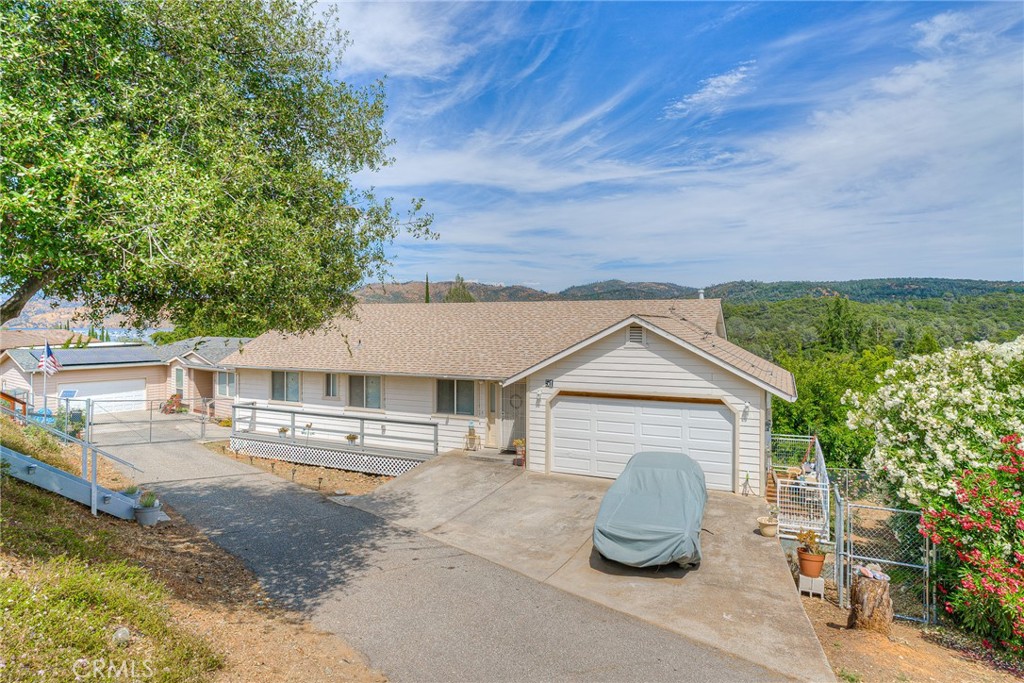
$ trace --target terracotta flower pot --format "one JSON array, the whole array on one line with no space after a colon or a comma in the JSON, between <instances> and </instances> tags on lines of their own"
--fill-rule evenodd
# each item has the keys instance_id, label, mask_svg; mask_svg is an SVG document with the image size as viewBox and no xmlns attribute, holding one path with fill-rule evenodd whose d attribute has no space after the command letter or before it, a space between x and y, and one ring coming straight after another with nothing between
<instances>
[{"instance_id":1,"label":"terracotta flower pot","mask_svg":"<svg viewBox=\"0 0 1024 683\"><path fill-rule=\"evenodd\" d=\"M798 556L799 570L800 574L809 578L819 578L825 558L825 554L811 554L802 548L798 548L797 552Z\"/></svg>"}]
</instances>

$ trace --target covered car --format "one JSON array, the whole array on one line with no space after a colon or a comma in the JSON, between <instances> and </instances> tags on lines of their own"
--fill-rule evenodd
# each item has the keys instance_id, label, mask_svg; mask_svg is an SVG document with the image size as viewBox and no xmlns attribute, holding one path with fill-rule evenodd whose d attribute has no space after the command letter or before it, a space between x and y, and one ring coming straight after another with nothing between
<instances>
[{"instance_id":1,"label":"covered car","mask_svg":"<svg viewBox=\"0 0 1024 683\"><path fill-rule=\"evenodd\" d=\"M701 562L700 533L707 496L704 472L694 460L680 452L641 452L632 456L618 478L606 492L597 515L593 536L594 546L604 558L635 567L659 566L677 562L682 565L695 565Z\"/></svg>"}]
</instances>

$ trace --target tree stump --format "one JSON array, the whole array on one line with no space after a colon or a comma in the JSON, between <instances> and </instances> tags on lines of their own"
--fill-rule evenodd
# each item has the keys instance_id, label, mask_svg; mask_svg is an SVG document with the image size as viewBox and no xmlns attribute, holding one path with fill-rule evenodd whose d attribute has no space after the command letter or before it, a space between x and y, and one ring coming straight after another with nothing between
<instances>
[{"instance_id":1,"label":"tree stump","mask_svg":"<svg viewBox=\"0 0 1024 683\"><path fill-rule=\"evenodd\" d=\"M856 628L872 630L889 636L894 615L893 605L890 595L890 585L889 581L878 580L860 575L856 575L853 580L851 595L851 609L848 621L848 628Z\"/></svg>"}]
</instances>

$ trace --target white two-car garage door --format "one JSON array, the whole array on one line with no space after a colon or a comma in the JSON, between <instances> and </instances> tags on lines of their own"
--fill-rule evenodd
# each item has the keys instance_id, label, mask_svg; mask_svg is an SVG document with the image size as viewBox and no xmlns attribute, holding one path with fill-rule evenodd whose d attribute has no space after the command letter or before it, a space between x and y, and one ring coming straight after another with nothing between
<instances>
[{"instance_id":1,"label":"white two-car garage door","mask_svg":"<svg viewBox=\"0 0 1024 683\"><path fill-rule=\"evenodd\" d=\"M62 383L58 387L59 396L65 391L72 390L76 392L72 400L72 405L80 405L86 399L92 399L95 405L94 410L96 414L103 412L107 413L133 411L146 409L146 380L140 379Z\"/></svg>"},{"instance_id":2,"label":"white two-car garage door","mask_svg":"<svg viewBox=\"0 0 1024 683\"><path fill-rule=\"evenodd\" d=\"M650 400L641 400L575 396L557 397L552 406L552 471L612 478L617 477L633 454L640 451L680 451L686 453L702 466L709 489L733 491L733 430L732 413L723 405Z\"/></svg>"}]
</instances>

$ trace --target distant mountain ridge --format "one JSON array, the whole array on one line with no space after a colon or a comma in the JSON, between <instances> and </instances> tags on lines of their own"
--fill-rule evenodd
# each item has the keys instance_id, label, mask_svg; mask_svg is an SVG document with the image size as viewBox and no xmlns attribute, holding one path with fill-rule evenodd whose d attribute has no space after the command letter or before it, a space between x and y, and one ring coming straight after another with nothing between
<instances>
[{"instance_id":1,"label":"distant mountain ridge","mask_svg":"<svg viewBox=\"0 0 1024 683\"><path fill-rule=\"evenodd\" d=\"M736 304L783 301L802 298L841 295L862 303L894 302L948 297L955 298L1003 292L1024 293L1024 282L931 278L881 278L841 281L781 281L777 282L735 281L704 287L705 296ZM533 301L556 300L637 299L697 298L699 289L695 287L661 282L631 282L614 279L569 287L555 294L520 285L508 286L466 282L468 289L478 301ZM8 328L57 328L79 316L79 326L86 312L79 302L33 298L26 307L22 315L8 324ZM415 303L424 301L424 281L411 282L367 285L354 292L359 301L370 303ZM453 282L430 282L431 301L441 302ZM113 316L102 323L107 329L116 329L123 321Z\"/></svg>"},{"instance_id":2,"label":"distant mountain ridge","mask_svg":"<svg viewBox=\"0 0 1024 683\"><path fill-rule=\"evenodd\" d=\"M706 298L719 298L734 303L772 302L799 298L841 295L862 303L949 297L975 296L997 292L1011 292L1024 293L1024 282L931 278L880 278L843 281L781 281L777 282L735 281L703 287ZM647 282L630 282L614 279L570 287L555 294L519 285L511 286L467 283L470 292L480 301L512 301L697 298L699 288L671 283ZM424 301L424 281L411 281L385 285L369 285L356 291L356 298L368 303L415 303ZM442 301L452 282L430 282L431 301Z\"/></svg>"}]
</instances>

